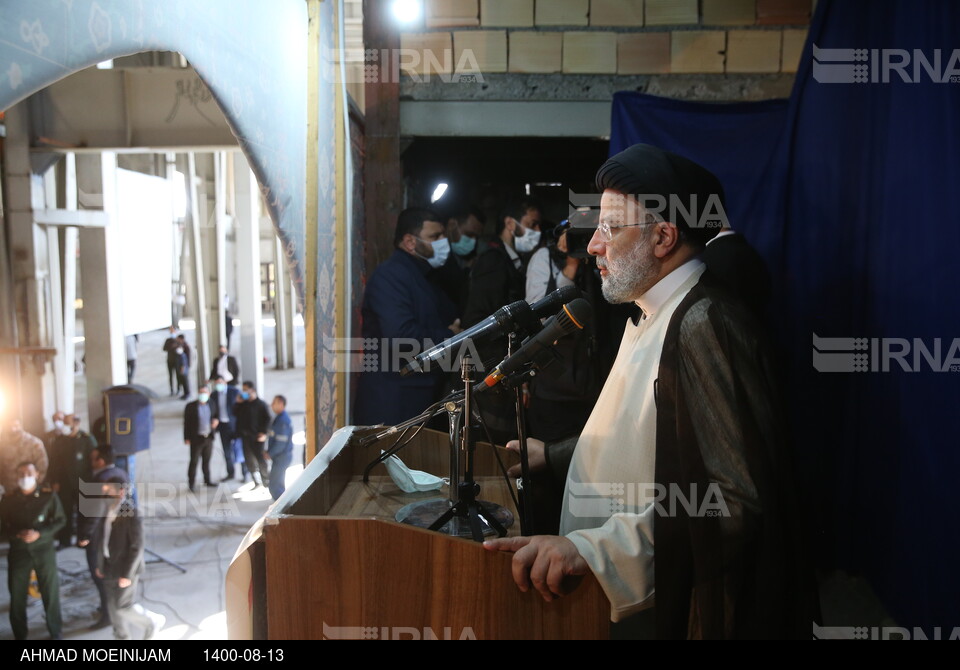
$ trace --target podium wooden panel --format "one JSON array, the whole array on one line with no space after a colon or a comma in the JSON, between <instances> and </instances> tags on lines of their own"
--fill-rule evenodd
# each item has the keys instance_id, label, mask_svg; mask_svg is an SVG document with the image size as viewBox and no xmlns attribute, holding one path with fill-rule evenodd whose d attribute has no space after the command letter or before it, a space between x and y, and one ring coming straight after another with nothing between
<instances>
[{"instance_id":1,"label":"podium wooden panel","mask_svg":"<svg viewBox=\"0 0 960 670\"><path fill-rule=\"evenodd\" d=\"M393 516L399 508L413 501L447 497L447 487L430 493L405 494L391 482L383 465L377 465L367 485L359 478L365 465L393 441L388 439L366 448L357 445L358 431L349 427L338 432L247 537L228 573L228 620L243 620L243 613L236 612L245 580L250 583L248 593L250 637L263 639L603 639L609 635L609 603L594 578L588 575L572 595L547 604L536 592L521 593L511 579L511 554L489 552L474 542L397 523ZM399 455L409 467L448 476L448 440L443 433L424 431ZM476 471L482 499L502 504L517 515L505 482L497 476L492 446L478 445ZM504 461L515 462L513 455L499 449ZM519 519L509 532L519 536Z\"/></svg>"}]
</instances>

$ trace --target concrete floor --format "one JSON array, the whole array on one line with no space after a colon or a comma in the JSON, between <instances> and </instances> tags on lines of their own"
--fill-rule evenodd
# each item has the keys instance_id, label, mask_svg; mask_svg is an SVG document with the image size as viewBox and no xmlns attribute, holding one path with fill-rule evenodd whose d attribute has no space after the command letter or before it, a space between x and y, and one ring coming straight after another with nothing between
<instances>
[{"instance_id":1,"label":"concrete floor","mask_svg":"<svg viewBox=\"0 0 960 670\"><path fill-rule=\"evenodd\" d=\"M234 480L211 490L199 485L196 495L189 492L186 481L189 452L182 439L182 419L185 402L168 396L166 362L161 350L166 330L141 335L138 365L134 382L151 388L161 396L153 404L155 424L150 450L137 454L135 474L148 549L186 568L186 574L148 555L148 564L140 581L138 599L143 606L166 617L166 623L156 638L169 640L186 639L226 639L224 607L224 574L245 532L267 509L272 500L233 499L240 483ZM112 628L90 631L100 601L88 572L84 552L77 547L58 551L64 639L113 640ZM277 371L266 366L264 387L259 395L269 403L275 394L285 394L296 431L303 431L305 419L305 373L303 368ZM9 622L9 594L6 588L8 544L0 546L0 639L14 639ZM39 599L28 598L29 639L47 639L43 608ZM216 482L227 475L219 439L215 440L211 474ZM264 327L264 349L272 362L274 328ZM295 476L294 467L302 464L303 442L295 439L295 455L289 476ZM85 407L83 378L77 375L77 408ZM298 328L298 347L303 347L303 328ZM188 341L193 344L193 332L186 331Z\"/></svg>"}]
</instances>

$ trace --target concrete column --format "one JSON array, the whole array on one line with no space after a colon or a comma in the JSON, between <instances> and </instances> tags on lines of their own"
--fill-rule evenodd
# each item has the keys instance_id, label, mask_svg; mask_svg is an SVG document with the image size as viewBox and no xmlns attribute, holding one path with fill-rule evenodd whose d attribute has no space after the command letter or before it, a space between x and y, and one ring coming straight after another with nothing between
<instances>
[{"instance_id":1,"label":"concrete column","mask_svg":"<svg viewBox=\"0 0 960 670\"><path fill-rule=\"evenodd\" d=\"M204 274L201 286L205 293L206 311L205 317L209 344L208 355L208 366L199 371L206 380L211 371L212 361L216 358L219 345L225 341L223 260L223 244L221 240L222 226L218 224L221 211L225 211L222 196L226 194L222 184L218 182L219 170L219 153L206 152L196 154L197 175L199 179L198 186L200 249Z\"/></svg>"},{"instance_id":2,"label":"concrete column","mask_svg":"<svg viewBox=\"0 0 960 670\"><path fill-rule=\"evenodd\" d=\"M65 375L60 390L62 403L61 408L73 408L75 403L75 392L74 373L76 362L76 346L74 342L76 334L76 300L78 229L74 227L68 227L64 230L62 263L63 273L62 281L63 289L63 333L64 349L58 353L62 361ZM71 212L77 210L77 186L76 153L66 153L64 167L65 197L64 208Z\"/></svg>"},{"instance_id":3,"label":"concrete column","mask_svg":"<svg viewBox=\"0 0 960 670\"><path fill-rule=\"evenodd\" d=\"M57 349L57 354L53 360L54 376L56 380L55 389L55 407L68 412L72 407L73 385L72 374L67 375L65 352L73 346L72 340L65 341L64 314L64 296L62 290L60 244L58 227L47 226L45 232L47 240L47 252L49 260L50 325L52 346ZM70 390L70 398L66 398L68 386Z\"/></svg>"},{"instance_id":4,"label":"concrete column","mask_svg":"<svg viewBox=\"0 0 960 670\"><path fill-rule=\"evenodd\" d=\"M106 152L99 155L83 154L77 156L78 189L87 195L88 202L94 203L99 193L102 210L110 217L104 228L83 228L78 235L82 267L81 288L83 297L85 370L87 401L87 417L90 424L103 415L102 390L112 386L125 384L127 380L122 307L120 253L116 217L116 153Z\"/></svg>"},{"instance_id":5,"label":"concrete column","mask_svg":"<svg viewBox=\"0 0 960 670\"><path fill-rule=\"evenodd\" d=\"M79 229L75 227L67 227L64 232L63 253L63 307L64 311L63 324L63 339L66 347L57 354L63 359L64 375L64 381L60 389L62 401L62 408L73 408L75 404L75 384L76 346L74 342L76 335L77 257L79 238Z\"/></svg>"},{"instance_id":6,"label":"concrete column","mask_svg":"<svg viewBox=\"0 0 960 670\"><path fill-rule=\"evenodd\" d=\"M45 187L43 179L32 174L29 151L30 130L26 104L20 104L6 111L5 120L7 135L4 148L5 206L5 222L10 261L9 275L12 285L7 287L16 315L15 322L5 329L13 339L12 346L27 347L52 347L49 317L49 264L46 233L35 223L34 210L44 208ZM4 399L5 417L20 416L27 431L39 434L46 429L45 417L52 413L55 402L55 375L47 373L52 371L52 363L30 358L4 355L5 378Z\"/></svg>"},{"instance_id":7,"label":"concrete column","mask_svg":"<svg viewBox=\"0 0 960 670\"><path fill-rule=\"evenodd\" d=\"M275 235L273 249L276 278L275 323L275 368L279 370L287 368L287 353L289 320L288 315L290 310L289 297L285 288L289 281L287 275L285 259L280 238Z\"/></svg>"},{"instance_id":8,"label":"concrete column","mask_svg":"<svg viewBox=\"0 0 960 670\"><path fill-rule=\"evenodd\" d=\"M218 152L213 155L214 164L213 168L214 190L214 217L210 236L213 259L207 266L215 270L215 276L211 278L210 286L216 298L212 301L216 313L211 315L216 322L211 325L211 332L215 334L215 346L226 343L225 304L224 300L227 293L226 270L226 229L228 221L226 213L227 185L226 152Z\"/></svg>"},{"instance_id":9,"label":"concrete column","mask_svg":"<svg viewBox=\"0 0 960 670\"><path fill-rule=\"evenodd\" d=\"M195 390L209 371L211 360L210 356L211 348L209 320L207 306L207 276L205 270L203 247L201 240L201 226L206 217L201 210L200 193L197 183L196 155L191 151L187 156L187 234L191 256L192 282L188 289L188 294L192 300L193 312L196 325L194 354L192 364L196 383Z\"/></svg>"},{"instance_id":10,"label":"concrete column","mask_svg":"<svg viewBox=\"0 0 960 670\"><path fill-rule=\"evenodd\" d=\"M240 332L240 356L243 379L254 381L259 393L263 394L263 347L261 310L259 225L260 215L260 195L257 181L242 153L233 153L234 210L236 225L237 277L237 298L238 316L241 321Z\"/></svg>"}]
</instances>

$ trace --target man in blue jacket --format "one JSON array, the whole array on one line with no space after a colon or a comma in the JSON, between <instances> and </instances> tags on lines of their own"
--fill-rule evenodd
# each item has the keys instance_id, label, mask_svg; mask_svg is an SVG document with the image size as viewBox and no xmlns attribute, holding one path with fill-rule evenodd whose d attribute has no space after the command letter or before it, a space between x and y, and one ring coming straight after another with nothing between
<instances>
[{"instance_id":1,"label":"man in blue jacket","mask_svg":"<svg viewBox=\"0 0 960 670\"><path fill-rule=\"evenodd\" d=\"M419 414L434 402L443 380L440 370L401 378L399 370L411 356L460 332L460 324L453 302L427 280L427 273L445 263L451 249L438 215L426 209L408 209L400 214L395 231L393 255L373 272L367 284L362 310L362 336L367 339L363 371L360 376L353 422L358 425L394 425ZM398 351L409 355L406 360L397 355Z\"/></svg>"},{"instance_id":2,"label":"man in blue jacket","mask_svg":"<svg viewBox=\"0 0 960 670\"><path fill-rule=\"evenodd\" d=\"M272 422L268 432L268 443L266 457L272 464L269 479L269 490L274 501L285 491L285 473L291 462L293 454L293 424L286 410L287 399L283 395L276 395L272 402L271 408L276 415Z\"/></svg>"},{"instance_id":3,"label":"man in blue jacket","mask_svg":"<svg viewBox=\"0 0 960 670\"><path fill-rule=\"evenodd\" d=\"M229 481L237 477L236 465L240 463L245 480L247 473L241 448L236 438L236 426L235 407L237 398L241 392L235 380L228 385L224 378L218 375L214 379L214 389L210 396L209 402L213 418L218 421L216 431L219 435L225 461L227 474L223 482Z\"/></svg>"}]
</instances>

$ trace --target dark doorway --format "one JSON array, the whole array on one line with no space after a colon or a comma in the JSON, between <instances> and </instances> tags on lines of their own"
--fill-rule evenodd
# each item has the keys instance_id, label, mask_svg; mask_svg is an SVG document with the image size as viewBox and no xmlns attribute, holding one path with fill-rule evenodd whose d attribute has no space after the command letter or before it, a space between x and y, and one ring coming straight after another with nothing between
<instances>
[{"instance_id":1,"label":"dark doorway","mask_svg":"<svg viewBox=\"0 0 960 670\"><path fill-rule=\"evenodd\" d=\"M529 195L541 201L544 220L556 224L568 217L568 192L594 193L594 174L608 156L609 141L589 138L416 138L401 155L408 206L428 206L437 184L448 183L448 189L442 198L432 206L446 216L468 206L479 207L487 217L487 233L492 234L497 213L508 199Z\"/></svg>"}]
</instances>

